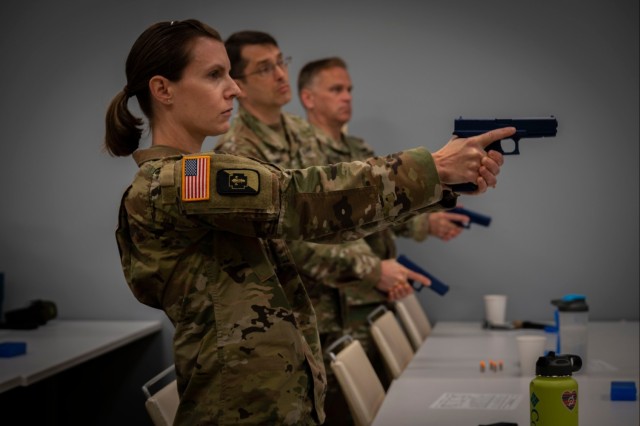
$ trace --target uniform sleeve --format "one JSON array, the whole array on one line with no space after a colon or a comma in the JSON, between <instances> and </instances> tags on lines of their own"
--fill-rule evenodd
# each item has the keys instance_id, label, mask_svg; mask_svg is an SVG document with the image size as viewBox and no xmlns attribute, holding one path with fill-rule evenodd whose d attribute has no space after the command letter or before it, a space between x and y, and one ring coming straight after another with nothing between
<instances>
[{"instance_id":1,"label":"uniform sleeve","mask_svg":"<svg viewBox=\"0 0 640 426\"><path fill-rule=\"evenodd\" d=\"M455 205L455 196L442 188L431 154L422 147L383 157L373 157L368 160L291 170L287 170L240 156L211 153L186 156L173 164L172 188L163 188L162 191L174 191L181 210L216 227L239 234L264 238L275 238L324 242L338 242L358 239L422 212Z\"/></svg>"},{"instance_id":2,"label":"uniform sleeve","mask_svg":"<svg viewBox=\"0 0 640 426\"><path fill-rule=\"evenodd\" d=\"M354 241L341 244L320 244L301 241L290 241L288 245L299 273L304 278L303 282L315 285L322 285L337 288L349 285L357 285L371 289L375 287L379 281L381 275L380 260L373 252L364 239Z\"/></svg>"},{"instance_id":3,"label":"uniform sleeve","mask_svg":"<svg viewBox=\"0 0 640 426\"><path fill-rule=\"evenodd\" d=\"M410 238L418 242L426 240L429 234L429 224L428 217L429 213L423 213L410 219L403 223L393 227L394 234L401 237Z\"/></svg>"}]
</instances>

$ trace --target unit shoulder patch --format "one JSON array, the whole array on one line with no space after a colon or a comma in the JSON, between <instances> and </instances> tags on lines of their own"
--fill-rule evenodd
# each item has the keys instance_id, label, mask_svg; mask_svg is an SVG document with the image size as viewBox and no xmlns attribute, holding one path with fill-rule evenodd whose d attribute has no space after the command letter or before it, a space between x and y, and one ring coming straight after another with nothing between
<instances>
[{"instance_id":1,"label":"unit shoulder patch","mask_svg":"<svg viewBox=\"0 0 640 426\"><path fill-rule=\"evenodd\" d=\"M225 195L257 195L260 191L260 176L258 170L248 169L222 169L217 172L216 178L217 193Z\"/></svg>"}]
</instances>

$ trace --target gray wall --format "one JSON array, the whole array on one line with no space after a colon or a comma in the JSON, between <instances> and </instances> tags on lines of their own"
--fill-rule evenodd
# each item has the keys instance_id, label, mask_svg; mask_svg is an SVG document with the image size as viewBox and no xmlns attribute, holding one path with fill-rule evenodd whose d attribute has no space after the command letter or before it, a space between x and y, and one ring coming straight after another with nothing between
<instances>
[{"instance_id":1,"label":"gray wall","mask_svg":"<svg viewBox=\"0 0 640 426\"><path fill-rule=\"evenodd\" d=\"M479 320L483 313L481 294L499 292L509 294L508 319L550 319L553 312L548 300L570 293L586 294L595 320L638 319L639 69L638 0L580 2L576 1L395 1L376 7L371 2L205 1L19 1L0 2L0 30L2 114L0 120L5 153L0 175L4 187L0 210L0 271L6 272L5 309L21 308L37 297L57 302L60 318L133 319L162 318L166 325L164 358L169 363L171 327L161 313L136 302L122 276L114 235L119 198L137 169L131 158L111 158L101 150L104 114L109 100L125 85L124 60L138 33L155 21L196 17L216 27L224 37L240 29L259 29L271 32L294 61L290 69L293 84L299 68L308 60L336 54L347 59L355 86L354 115L350 131L365 138L381 154L421 145L435 151L450 138L455 117L514 117L555 115L560 122L557 138L522 141L520 156L508 157L497 188L480 197L463 197L460 203L494 218L490 228L474 227L450 243L398 241L400 249L453 287L444 299L427 290L419 295L433 320ZM296 98L285 110L299 115L302 111Z\"/></svg>"}]
</instances>

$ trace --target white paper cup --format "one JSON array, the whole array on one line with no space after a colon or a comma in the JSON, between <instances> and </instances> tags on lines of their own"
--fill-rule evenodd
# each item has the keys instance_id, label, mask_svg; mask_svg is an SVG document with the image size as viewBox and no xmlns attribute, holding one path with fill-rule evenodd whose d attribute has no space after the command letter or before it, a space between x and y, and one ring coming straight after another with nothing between
<instances>
[{"instance_id":1,"label":"white paper cup","mask_svg":"<svg viewBox=\"0 0 640 426\"><path fill-rule=\"evenodd\" d=\"M535 375L535 369L538 358L544 355L546 345L547 337L543 335L521 335L516 336L517 342L521 375L530 377Z\"/></svg>"},{"instance_id":2,"label":"white paper cup","mask_svg":"<svg viewBox=\"0 0 640 426\"><path fill-rule=\"evenodd\" d=\"M504 325L506 321L506 309L507 295L500 295L494 294L492 295L484 295L485 309L485 318L488 323L494 325Z\"/></svg>"}]
</instances>

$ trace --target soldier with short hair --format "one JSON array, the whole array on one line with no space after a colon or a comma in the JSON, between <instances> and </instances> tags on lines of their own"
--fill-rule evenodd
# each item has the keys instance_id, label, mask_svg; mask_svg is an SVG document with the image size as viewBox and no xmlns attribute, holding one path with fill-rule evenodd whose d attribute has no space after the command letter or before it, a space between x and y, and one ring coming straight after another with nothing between
<instances>
[{"instance_id":1,"label":"soldier with short hair","mask_svg":"<svg viewBox=\"0 0 640 426\"><path fill-rule=\"evenodd\" d=\"M230 130L218 139L216 149L257 158L286 167L308 167L363 159L373 156L373 151L365 144L353 138L354 143L346 143L340 138L334 140L301 118L281 110L291 99L288 70L289 58L282 53L274 37L261 31L240 31L229 36L225 42L232 69L231 74L242 90L238 97L239 111L232 121ZM317 244L305 241L289 241L288 245L316 312L321 344L326 346L347 332L361 341L384 383L388 383L381 360L371 341L366 320L367 314L380 303L401 298L413 291L407 280L412 279L425 285L429 284L428 278L412 271L395 262L395 254L375 252L379 245L384 250L391 246L385 242L376 246L363 240L335 245ZM327 368L328 384L328 424L349 424L349 412L331 370ZM421 230L426 238L426 229L423 225ZM423 224L424 220L409 223Z\"/></svg>"},{"instance_id":2,"label":"soldier with short hair","mask_svg":"<svg viewBox=\"0 0 640 426\"><path fill-rule=\"evenodd\" d=\"M346 133L346 127L352 116L352 94L353 86L345 61L339 57L329 57L307 62L300 70L297 83L299 99L306 113L307 120L315 128L323 150L333 152L334 161L350 161L366 159L375 155L374 150L362 139ZM456 225L455 221L467 223L470 218L459 214L442 211L418 215L402 224L365 237L373 258L372 262L381 272L378 280L404 284L408 277L404 273L405 268L396 261L398 255L395 240L397 236L407 237L417 241L424 241L430 234L447 241L459 235L462 228ZM389 309L394 309L391 301L378 291L374 285L363 285L343 287L337 295L332 289L322 286L319 290L318 304L314 303L317 311L332 310L342 312L340 325L342 334L350 334L361 341L378 375L386 386L391 380L373 341L367 320L368 315L380 304L387 304ZM332 389L332 378L328 370L327 424L352 424L345 400L339 389ZM291 248L300 270L321 270L330 266L325 259L309 256L301 264L299 253L304 253L304 247L313 243L297 242ZM329 409L330 405L334 407L341 407L341 411ZM321 336L323 329L319 324ZM301 272L304 280L305 274Z\"/></svg>"}]
</instances>

